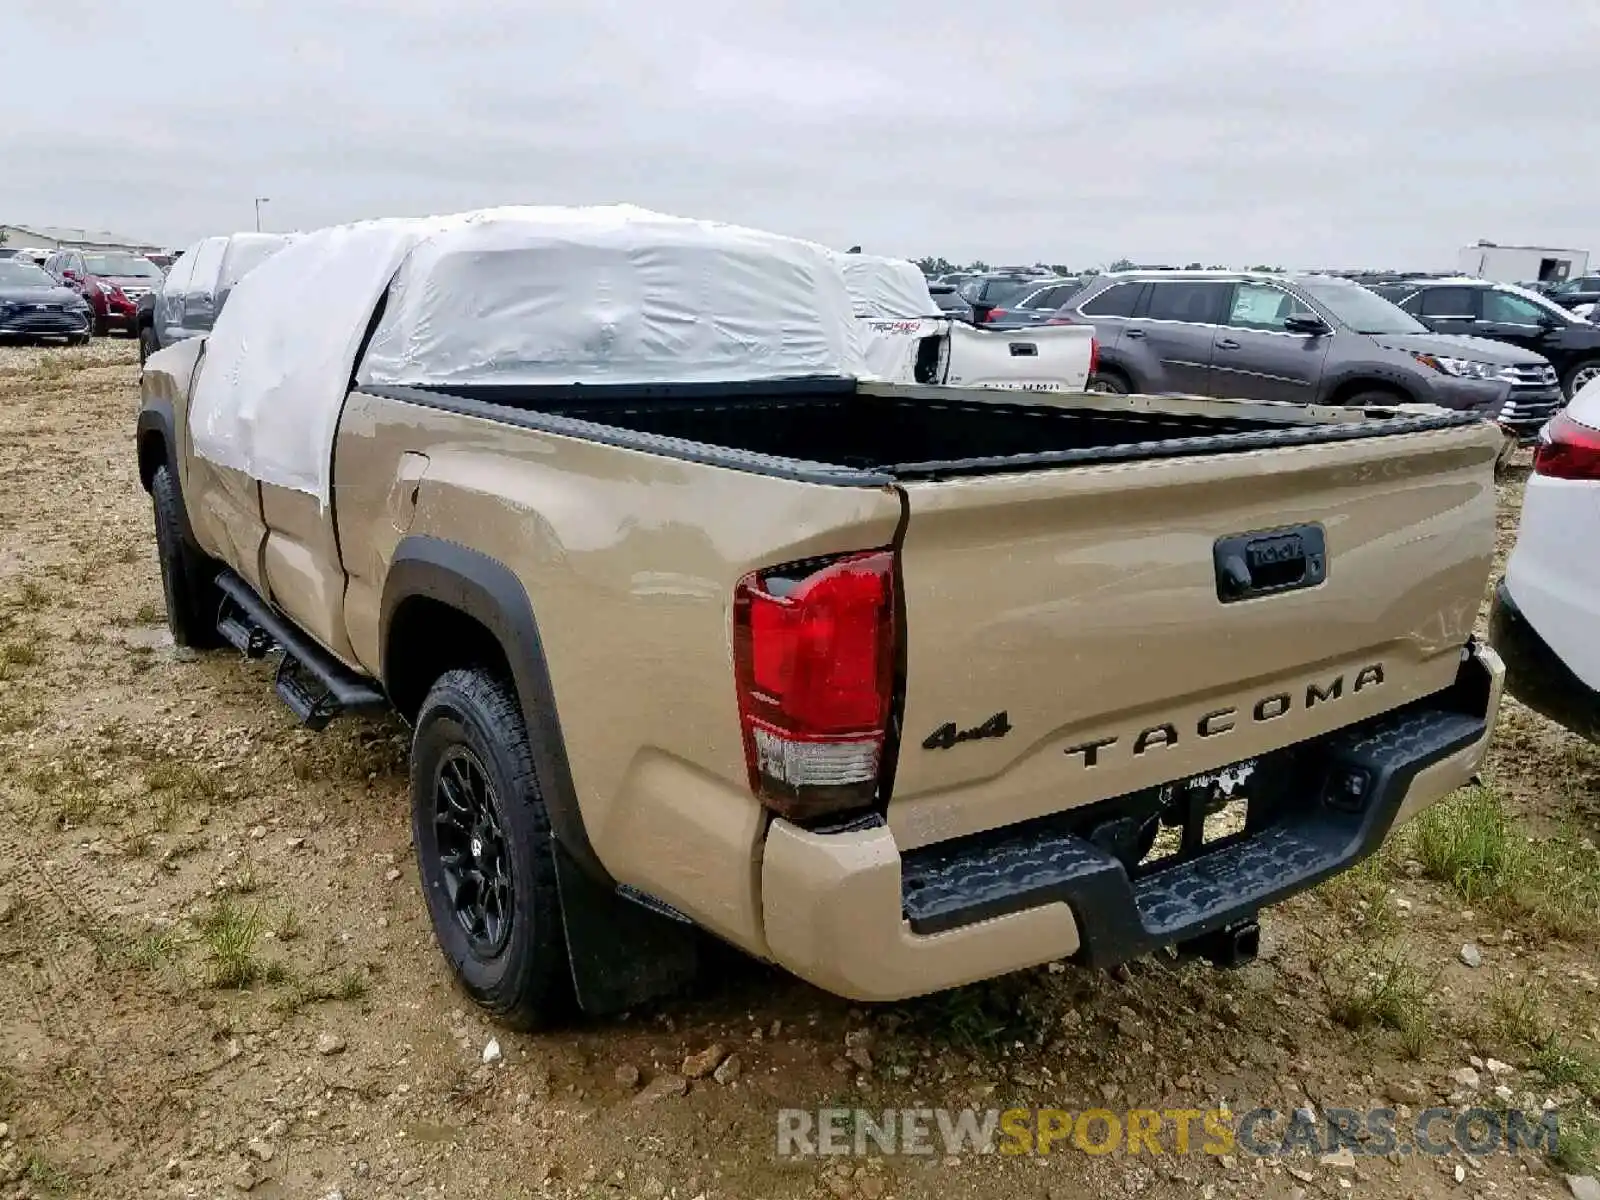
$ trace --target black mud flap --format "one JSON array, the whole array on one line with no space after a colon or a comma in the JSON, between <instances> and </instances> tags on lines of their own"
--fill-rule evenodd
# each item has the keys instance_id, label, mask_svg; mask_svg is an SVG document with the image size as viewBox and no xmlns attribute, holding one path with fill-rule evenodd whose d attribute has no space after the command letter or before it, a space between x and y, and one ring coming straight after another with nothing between
<instances>
[{"instance_id":1,"label":"black mud flap","mask_svg":"<svg viewBox=\"0 0 1600 1200\"><path fill-rule=\"evenodd\" d=\"M685 989L693 980L698 970L698 931L686 916L649 897L597 881L585 872L556 842L554 848L558 888L576 998L584 1014L606 1016Z\"/></svg>"}]
</instances>

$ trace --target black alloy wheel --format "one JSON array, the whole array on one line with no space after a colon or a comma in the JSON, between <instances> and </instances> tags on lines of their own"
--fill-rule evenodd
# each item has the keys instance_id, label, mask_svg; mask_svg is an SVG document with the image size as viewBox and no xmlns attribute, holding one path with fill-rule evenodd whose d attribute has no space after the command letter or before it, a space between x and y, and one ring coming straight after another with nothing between
<instances>
[{"instance_id":1,"label":"black alloy wheel","mask_svg":"<svg viewBox=\"0 0 1600 1200\"><path fill-rule=\"evenodd\" d=\"M500 954L509 938L515 906L514 882L496 796L487 772L470 748L457 744L440 759L434 783L434 819L441 876L449 905L474 957L487 963Z\"/></svg>"}]
</instances>

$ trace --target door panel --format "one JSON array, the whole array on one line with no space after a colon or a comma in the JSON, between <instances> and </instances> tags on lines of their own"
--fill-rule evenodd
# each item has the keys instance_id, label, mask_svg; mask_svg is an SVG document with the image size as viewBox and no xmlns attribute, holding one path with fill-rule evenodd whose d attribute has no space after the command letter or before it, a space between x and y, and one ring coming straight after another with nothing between
<instances>
[{"instance_id":1,"label":"door panel","mask_svg":"<svg viewBox=\"0 0 1600 1200\"><path fill-rule=\"evenodd\" d=\"M1135 320L1128 322L1119 345L1128 350L1130 341L1142 344L1152 359L1158 361L1161 374L1159 391L1203 396L1208 394L1209 370L1213 352L1214 326Z\"/></svg>"},{"instance_id":2,"label":"door panel","mask_svg":"<svg viewBox=\"0 0 1600 1200\"><path fill-rule=\"evenodd\" d=\"M1210 377L1210 394L1219 397L1308 404L1314 400L1331 338L1290 333L1282 327L1285 319L1297 313L1311 314L1309 308L1288 292L1269 283L1248 281L1235 284L1225 325L1216 331Z\"/></svg>"},{"instance_id":3,"label":"door panel","mask_svg":"<svg viewBox=\"0 0 1600 1200\"><path fill-rule=\"evenodd\" d=\"M258 592L262 591L261 551L266 531L262 517L259 486L243 471L218 465L194 453L189 430L189 402L201 372L206 369L205 342L197 340L192 345L170 352L161 368L146 367L147 376L157 376L157 386L166 389L173 404L178 441L177 454L182 495L194 535L202 550L230 566Z\"/></svg>"},{"instance_id":4,"label":"door panel","mask_svg":"<svg viewBox=\"0 0 1600 1200\"><path fill-rule=\"evenodd\" d=\"M356 657L346 634L344 612L345 581L333 528L331 509L324 510L314 495L264 483L260 487L262 513L267 532L262 557L267 593L272 602L333 654L353 665Z\"/></svg>"},{"instance_id":5,"label":"door panel","mask_svg":"<svg viewBox=\"0 0 1600 1200\"><path fill-rule=\"evenodd\" d=\"M219 465L197 456L190 456L183 486L185 502L196 537L202 547L230 566L258 592L262 591L261 550L267 531L262 519L259 487L245 472Z\"/></svg>"},{"instance_id":6,"label":"door panel","mask_svg":"<svg viewBox=\"0 0 1600 1200\"><path fill-rule=\"evenodd\" d=\"M1196 395L1207 395L1216 326L1224 311L1230 285L1222 281L1200 280L1153 281L1140 302L1139 314L1127 324L1119 344L1135 353L1129 343L1137 343L1160 369L1159 390Z\"/></svg>"},{"instance_id":7,"label":"door panel","mask_svg":"<svg viewBox=\"0 0 1600 1200\"><path fill-rule=\"evenodd\" d=\"M1559 353L1555 344L1560 338L1552 338L1552 330L1544 323L1550 315L1532 301L1512 293L1489 289L1482 293L1480 318L1476 329L1477 335L1516 345L1539 354Z\"/></svg>"}]
</instances>

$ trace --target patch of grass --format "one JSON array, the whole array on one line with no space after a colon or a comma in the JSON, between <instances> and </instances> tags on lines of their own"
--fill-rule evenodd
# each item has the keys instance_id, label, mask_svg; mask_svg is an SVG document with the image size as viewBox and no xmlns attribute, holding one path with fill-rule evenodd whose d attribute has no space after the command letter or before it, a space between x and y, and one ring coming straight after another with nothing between
<instances>
[{"instance_id":1,"label":"patch of grass","mask_svg":"<svg viewBox=\"0 0 1600 1200\"><path fill-rule=\"evenodd\" d=\"M1553 1040L1535 1051L1528 1063L1529 1069L1538 1072L1552 1088L1576 1084L1590 1098L1600 1097L1600 1062L1590 1055Z\"/></svg>"},{"instance_id":2,"label":"patch of grass","mask_svg":"<svg viewBox=\"0 0 1600 1200\"><path fill-rule=\"evenodd\" d=\"M0 681L13 680L24 671L41 666L45 661L45 654L41 646L42 634L26 635L26 640L12 639L0 644Z\"/></svg>"},{"instance_id":3,"label":"patch of grass","mask_svg":"<svg viewBox=\"0 0 1600 1200\"><path fill-rule=\"evenodd\" d=\"M1510 915L1540 934L1572 940L1592 939L1600 928L1600 855L1592 845L1567 833L1558 837L1527 842L1522 872L1511 880L1499 904Z\"/></svg>"},{"instance_id":4,"label":"patch of grass","mask_svg":"<svg viewBox=\"0 0 1600 1200\"><path fill-rule=\"evenodd\" d=\"M262 922L258 909L244 911L226 899L219 902L199 923L199 929L207 949L207 979L211 986L218 988L242 989L263 976L263 965L254 951L262 931Z\"/></svg>"},{"instance_id":5,"label":"patch of grass","mask_svg":"<svg viewBox=\"0 0 1600 1200\"><path fill-rule=\"evenodd\" d=\"M133 623L139 625L161 625L165 623L166 616L164 607L150 601L145 601L138 606L133 615Z\"/></svg>"},{"instance_id":6,"label":"patch of grass","mask_svg":"<svg viewBox=\"0 0 1600 1200\"><path fill-rule=\"evenodd\" d=\"M1600 853L1583 840L1569 836L1531 841L1510 817L1499 791L1490 784L1466 789L1420 815L1413 825L1413 846L1426 874L1453 887L1467 903L1484 905L1511 919L1530 925L1535 933L1572 939L1591 938L1600 926Z\"/></svg>"},{"instance_id":7,"label":"patch of grass","mask_svg":"<svg viewBox=\"0 0 1600 1200\"><path fill-rule=\"evenodd\" d=\"M368 993L369 985L364 974L356 968L347 968L331 981L326 979L301 981L273 1001L271 1007L280 1014L291 1015L310 1005L332 1001L355 1001L364 998Z\"/></svg>"},{"instance_id":8,"label":"patch of grass","mask_svg":"<svg viewBox=\"0 0 1600 1200\"><path fill-rule=\"evenodd\" d=\"M22 777L25 784L55 808L57 824L63 827L88 824L101 812L104 798L103 788L93 777L88 763L80 751L72 751L63 758L35 766L25 771Z\"/></svg>"},{"instance_id":9,"label":"patch of grass","mask_svg":"<svg viewBox=\"0 0 1600 1200\"><path fill-rule=\"evenodd\" d=\"M43 715L43 707L37 700L27 697L9 694L0 698L0 735L22 732L36 727Z\"/></svg>"},{"instance_id":10,"label":"patch of grass","mask_svg":"<svg viewBox=\"0 0 1600 1200\"><path fill-rule=\"evenodd\" d=\"M1054 1030L1060 1013L1035 973L1023 973L974 984L913 1001L902 1010L908 1033L923 1036L942 1044L963 1048L983 1056L996 1057L1019 1041L1028 1046L1042 1045Z\"/></svg>"},{"instance_id":11,"label":"patch of grass","mask_svg":"<svg viewBox=\"0 0 1600 1200\"><path fill-rule=\"evenodd\" d=\"M65 1196L72 1190L74 1185L72 1177L62 1168L35 1152L28 1156L23 1169L23 1178L49 1196Z\"/></svg>"},{"instance_id":12,"label":"patch of grass","mask_svg":"<svg viewBox=\"0 0 1600 1200\"><path fill-rule=\"evenodd\" d=\"M1489 994L1488 1005L1495 1033L1511 1042L1530 1047L1545 1047L1552 1042L1553 1034L1543 1016L1547 1000L1545 989L1541 986L1527 982L1497 984Z\"/></svg>"},{"instance_id":13,"label":"patch of grass","mask_svg":"<svg viewBox=\"0 0 1600 1200\"><path fill-rule=\"evenodd\" d=\"M244 896L252 895L261 889L263 881L252 860L247 856L242 859L239 867L232 877L225 882L224 889L228 894Z\"/></svg>"},{"instance_id":14,"label":"patch of grass","mask_svg":"<svg viewBox=\"0 0 1600 1200\"><path fill-rule=\"evenodd\" d=\"M1382 953L1370 953L1330 959L1316 967L1332 1020L1356 1032L1377 1028L1398 1032L1402 1048L1410 1058L1420 1057L1432 1038L1432 979L1421 972L1399 949Z\"/></svg>"},{"instance_id":15,"label":"patch of grass","mask_svg":"<svg viewBox=\"0 0 1600 1200\"><path fill-rule=\"evenodd\" d=\"M33 371L35 379L43 381L57 381L95 364L89 354L79 349L58 349L39 357Z\"/></svg>"},{"instance_id":16,"label":"patch of grass","mask_svg":"<svg viewBox=\"0 0 1600 1200\"><path fill-rule=\"evenodd\" d=\"M34 579L23 582L17 594L11 598L10 603L14 608L27 612L38 612L48 607L51 599L51 591Z\"/></svg>"},{"instance_id":17,"label":"patch of grass","mask_svg":"<svg viewBox=\"0 0 1600 1200\"><path fill-rule=\"evenodd\" d=\"M1567 1173L1577 1174L1590 1172L1600 1161L1600 1122L1591 1114L1582 1110L1573 1112L1561 1112L1556 1149L1550 1160Z\"/></svg>"},{"instance_id":18,"label":"patch of grass","mask_svg":"<svg viewBox=\"0 0 1600 1200\"><path fill-rule=\"evenodd\" d=\"M1429 877L1448 883L1469 902L1476 902L1502 891L1511 877L1521 868L1524 842L1516 833L1499 794L1492 785L1470 787L1423 812L1413 825L1416 853Z\"/></svg>"},{"instance_id":19,"label":"patch of grass","mask_svg":"<svg viewBox=\"0 0 1600 1200\"><path fill-rule=\"evenodd\" d=\"M274 930L276 938L283 942L290 942L300 937L305 930L296 910L291 907L284 910Z\"/></svg>"},{"instance_id":20,"label":"patch of grass","mask_svg":"<svg viewBox=\"0 0 1600 1200\"><path fill-rule=\"evenodd\" d=\"M149 934L134 941L127 949L127 959L132 965L148 971L153 971L174 958L181 947L181 941L174 931L168 930Z\"/></svg>"},{"instance_id":21,"label":"patch of grass","mask_svg":"<svg viewBox=\"0 0 1600 1200\"><path fill-rule=\"evenodd\" d=\"M334 998L345 1001L353 1001L363 999L369 991L369 984L365 975L357 968L348 968L340 973L334 985Z\"/></svg>"},{"instance_id":22,"label":"patch of grass","mask_svg":"<svg viewBox=\"0 0 1600 1200\"><path fill-rule=\"evenodd\" d=\"M175 827L185 808L192 806L208 806L221 800L224 794L221 782L214 773L184 762L168 759L155 762L144 769L145 787L157 797L157 826L165 832Z\"/></svg>"},{"instance_id":23,"label":"patch of grass","mask_svg":"<svg viewBox=\"0 0 1600 1200\"><path fill-rule=\"evenodd\" d=\"M1394 874L1393 843L1386 843L1382 849L1353 868L1333 877L1318 889L1318 893L1337 910L1361 933L1371 937L1382 937L1392 934L1398 922L1397 914L1388 897Z\"/></svg>"}]
</instances>

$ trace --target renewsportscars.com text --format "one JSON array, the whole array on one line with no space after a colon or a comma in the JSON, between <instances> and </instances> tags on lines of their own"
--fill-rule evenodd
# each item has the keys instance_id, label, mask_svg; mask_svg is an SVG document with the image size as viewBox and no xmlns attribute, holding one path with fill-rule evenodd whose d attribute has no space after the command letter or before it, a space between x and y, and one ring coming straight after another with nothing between
<instances>
[{"instance_id":1,"label":"renewsportscars.com text","mask_svg":"<svg viewBox=\"0 0 1600 1200\"><path fill-rule=\"evenodd\" d=\"M1457 1148L1476 1157L1502 1150L1512 1153L1524 1150L1553 1155L1559 1146L1559 1113L1555 1110L1532 1112L1475 1107L1426 1109L1403 1120L1394 1108L1361 1109L1326 1107L1318 1115L1302 1109L1288 1115L1266 1107L1236 1113L1226 1109L1076 1109L1054 1108L964 1109L909 1108L876 1110L840 1108L778 1110L776 1150L779 1157L866 1155L959 1155L965 1153L1040 1155L1069 1150L1090 1154L1223 1155L1242 1153L1263 1157L1331 1153L1347 1147L1356 1156L1444 1155Z\"/></svg>"}]
</instances>

